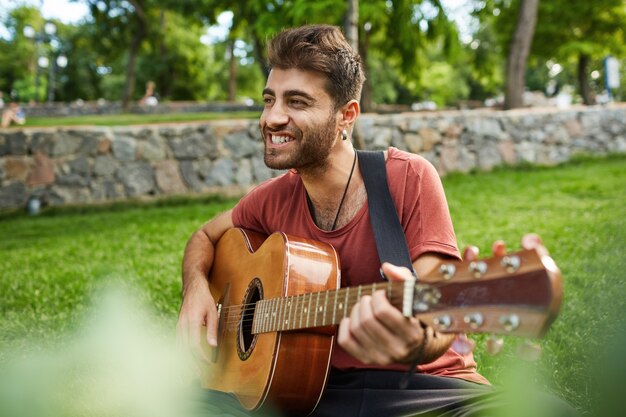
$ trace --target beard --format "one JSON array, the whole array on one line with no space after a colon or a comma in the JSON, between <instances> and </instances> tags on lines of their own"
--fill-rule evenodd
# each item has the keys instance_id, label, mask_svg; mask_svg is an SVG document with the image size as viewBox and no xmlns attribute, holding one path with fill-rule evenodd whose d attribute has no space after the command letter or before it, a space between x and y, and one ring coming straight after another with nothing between
<instances>
[{"instance_id":1,"label":"beard","mask_svg":"<svg viewBox=\"0 0 626 417\"><path fill-rule=\"evenodd\" d=\"M267 147L266 133L271 133L272 129L262 128L262 135L265 148L264 155L264 161L267 166L272 169L282 170L286 169L307 170L324 170L328 163L328 157L331 151L333 143L335 139L335 116L331 113L328 119L321 123L312 126L308 129L309 133L304 133L300 128L288 126L280 128L281 132L287 130L293 135L295 139L289 147L293 148L289 151Z\"/></svg>"}]
</instances>

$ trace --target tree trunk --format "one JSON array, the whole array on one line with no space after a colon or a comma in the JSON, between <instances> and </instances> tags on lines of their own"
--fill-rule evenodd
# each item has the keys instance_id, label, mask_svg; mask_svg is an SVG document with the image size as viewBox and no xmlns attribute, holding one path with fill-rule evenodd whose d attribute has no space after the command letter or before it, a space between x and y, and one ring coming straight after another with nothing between
<instances>
[{"instance_id":1,"label":"tree trunk","mask_svg":"<svg viewBox=\"0 0 626 417\"><path fill-rule=\"evenodd\" d=\"M358 36L359 14L359 4L358 0L347 0L347 9L344 21L344 30L346 38L348 42L351 46L355 52L359 50L358 46L359 44Z\"/></svg>"},{"instance_id":2,"label":"tree trunk","mask_svg":"<svg viewBox=\"0 0 626 417\"><path fill-rule=\"evenodd\" d=\"M237 82L236 78L237 72L237 60L234 53L235 47L235 38L229 40L228 44L229 60L229 70L228 93L228 102L234 102L236 99Z\"/></svg>"},{"instance_id":3,"label":"tree trunk","mask_svg":"<svg viewBox=\"0 0 626 417\"><path fill-rule=\"evenodd\" d=\"M159 100L165 97L170 97L172 93L172 86L174 85L175 75L175 70L171 61L171 59L167 59L164 70L159 71L157 79L157 86L159 86L160 95ZM162 8L160 14L160 23L159 52L161 57L166 57L169 55L169 51L165 41L165 34L168 28L167 27L168 24L165 12Z\"/></svg>"},{"instance_id":4,"label":"tree trunk","mask_svg":"<svg viewBox=\"0 0 626 417\"><path fill-rule=\"evenodd\" d=\"M587 70L590 59L589 55L583 54L579 55L578 63L577 74L579 86L579 90L585 105L592 105L596 104L589 85L587 74Z\"/></svg>"},{"instance_id":5,"label":"tree trunk","mask_svg":"<svg viewBox=\"0 0 626 417\"><path fill-rule=\"evenodd\" d=\"M364 83L360 102L361 106L361 111L364 113L373 111L373 103L372 96L371 81L369 75L368 57L369 43L369 33L366 31L359 43L360 47L359 49L362 62L363 68L366 78Z\"/></svg>"},{"instance_id":6,"label":"tree trunk","mask_svg":"<svg viewBox=\"0 0 626 417\"><path fill-rule=\"evenodd\" d=\"M521 0L519 12L515 32L510 45L507 59L506 70L505 100L504 105L504 109L509 109L518 108L523 106L523 96L525 85L525 75L528 57L530 50L537 20L538 0Z\"/></svg>"},{"instance_id":7,"label":"tree trunk","mask_svg":"<svg viewBox=\"0 0 626 417\"><path fill-rule=\"evenodd\" d=\"M136 30L131 43L126 73L126 81L122 101L122 108L126 111L128 108L130 99L135 87L135 64L138 51L142 41L145 36L147 23L147 19L143 9L137 0L131 0L131 3L135 9L136 25Z\"/></svg>"}]
</instances>

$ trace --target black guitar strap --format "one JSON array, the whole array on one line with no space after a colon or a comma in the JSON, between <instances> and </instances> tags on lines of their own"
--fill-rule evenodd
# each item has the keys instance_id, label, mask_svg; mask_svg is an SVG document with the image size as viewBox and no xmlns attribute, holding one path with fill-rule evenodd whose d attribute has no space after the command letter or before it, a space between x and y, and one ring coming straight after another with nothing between
<instances>
[{"instance_id":1,"label":"black guitar strap","mask_svg":"<svg viewBox=\"0 0 626 417\"><path fill-rule=\"evenodd\" d=\"M396 209L390 193L387 181L386 165L383 151L365 151L359 150L357 153L362 176L366 187L370 218L376 242L377 249L381 263L386 262L409 268L415 276L402 226L397 215Z\"/></svg>"}]
</instances>

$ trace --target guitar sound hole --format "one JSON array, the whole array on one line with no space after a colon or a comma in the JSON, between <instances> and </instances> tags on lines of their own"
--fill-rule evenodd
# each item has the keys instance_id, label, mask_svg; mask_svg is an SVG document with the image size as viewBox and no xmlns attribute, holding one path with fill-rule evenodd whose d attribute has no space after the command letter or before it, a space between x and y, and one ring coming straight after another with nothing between
<instances>
[{"instance_id":1,"label":"guitar sound hole","mask_svg":"<svg viewBox=\"0 0 626 417\"><path fill-rule=\"evenodd\" d=\"M256 277L249 285L243 299L242 306L241 319L238 328L238 347L237 345L238 354L241 360L246 360L252 352L256 343L257 335L252 333L253 320L257 302L263 298L263 291L261 281Z\"/></svg>"}]
</instances>

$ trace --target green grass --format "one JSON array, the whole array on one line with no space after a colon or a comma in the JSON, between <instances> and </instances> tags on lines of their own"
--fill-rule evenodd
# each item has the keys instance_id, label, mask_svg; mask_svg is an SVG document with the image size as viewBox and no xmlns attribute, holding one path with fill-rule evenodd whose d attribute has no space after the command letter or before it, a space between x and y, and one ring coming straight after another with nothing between
<instances>
[{"instance_id":1,"label":"green grass","mask_svg":"<svg viewBox=\"0 0 626 417\"><path fill-rule=\"evenodd\" d=\"M259 113L255 111L242 111L238 112L209 112L187 113L145 114L126 114L104 115L92 115L60 117L28 117L24 126L29 127L83 126L84 125L107 126L120 126L142 124L187 122L197 121L197 122L220 119L235 119L239 118L248 119L253 119L258 118Z\"/></svg>"},{"instance_id":2,"label":"green grass","mask_svg":"<svg viewBox=\"0 0 626 417\"><path fill-rule=\"evenodd\" d=\"M565 295L560 315L542 344L544 354L538 366L545 385L587 413L594 408L594 382L597 366L611 350L611 341L623 334L626 301L626 156L615 156L595 159L583 159L553 168L524 168L446 177L444 183L460 247L474 243L487 256L492 240L504 239L512 250L519 248L519 238L526 232L539 233L562 271ZM157 320L173 328L180 300L180 266L184 244L191 233L208 218L234 204L234 200L214 199L181 199L151 204L129 203L104 207L55 209L34 217L13 213L0 216L0 363L7 358L6 351L26 352L63 343L63 335L77 326L92 304L94 295L101 286L112 281L137 288L143 301L152 306ZM509 340L501 356L489 357L482 348L483 337L477 337L478 345L476 352L480 372L497 384L505 384L511 363L521 363L515 356L517 340Z\"/></svg>"}]
</instances>

